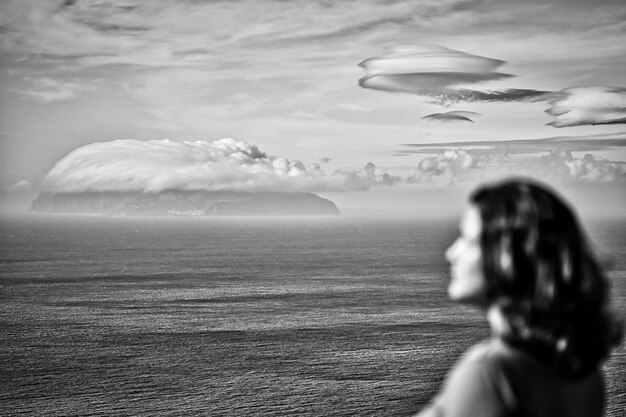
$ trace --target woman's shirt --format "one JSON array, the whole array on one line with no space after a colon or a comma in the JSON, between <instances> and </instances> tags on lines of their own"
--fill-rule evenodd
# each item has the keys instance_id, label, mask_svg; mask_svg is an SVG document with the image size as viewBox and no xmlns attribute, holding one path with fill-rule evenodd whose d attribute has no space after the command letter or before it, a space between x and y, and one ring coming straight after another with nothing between
<instances>
[{"instance_id":1,"label":"woman's shirt","mask_svg":"<svg viewBox=\"0 0 626 417\"><path fill-rule=\"evenodd\" d=\"M579 381L568 380L554 374L552 370L525 352L509 346L500 339L493 339L476 346L468 351L450 373L441 392L429 407L419 414L420 417L461 417L501 417L506 416L527 417L593 417L602 415L604 404L604 390L602 377L598 371Z\"/></svg>"}]
</instances>

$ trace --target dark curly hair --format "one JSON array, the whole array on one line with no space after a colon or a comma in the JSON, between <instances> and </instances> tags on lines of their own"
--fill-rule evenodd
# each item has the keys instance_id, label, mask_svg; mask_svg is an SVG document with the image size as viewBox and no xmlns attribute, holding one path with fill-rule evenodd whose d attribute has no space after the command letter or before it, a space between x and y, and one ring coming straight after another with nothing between
<instances>
[{"instance_id":1,"label":"dark curly hair","mask_svg":"<svg viewBox=\"0 0 626 417\"><path fill-rule=\"evenodd\" d=\"M484 273L487 284L487 302L498 308L504 319L506 331L501 335L505 341L534 355L566 377L576 379L589 374L607 357L612 347L620 342L623 327L608 310L608 279L593 253L573 211L556 193L545 186L527 179L513 179L502 182L483 186L470 195L470 201L480 212L482 224L481 244Z\"/></svg>"}]
</instances>

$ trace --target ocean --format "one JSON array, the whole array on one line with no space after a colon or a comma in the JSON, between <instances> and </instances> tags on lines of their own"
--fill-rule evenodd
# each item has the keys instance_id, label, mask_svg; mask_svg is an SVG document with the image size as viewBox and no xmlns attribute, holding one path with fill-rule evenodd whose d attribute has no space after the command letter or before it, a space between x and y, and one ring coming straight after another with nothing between
<instances>
[{"instance_id":1,"label":"ocean","mask_svg":"<svg viewBox=\"0 0 626 417\"><path fill-rule=\"evenodd\" d=\"M457 233L456 219L374 219L341 217L252 218L179 217L165 218L25 215L0 218L0 416L116 416L407 416L422 409L435 394L452 364L469 346L488 336L488 328L480 311L446 300L448 269L442 255ZM612 263L612 296L615 309L626 311L626 233L623 220L592 222L590 235ZM607 416L620 416L626 406L626 353L622 345L604 366L608 389Z\"/></svg>"}]
</instances>

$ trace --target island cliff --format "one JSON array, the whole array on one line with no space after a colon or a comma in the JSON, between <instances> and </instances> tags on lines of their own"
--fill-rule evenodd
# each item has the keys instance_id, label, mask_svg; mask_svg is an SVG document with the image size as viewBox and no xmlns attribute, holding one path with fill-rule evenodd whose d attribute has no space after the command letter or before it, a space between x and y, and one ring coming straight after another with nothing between
<instances>
[{"instance_id":1,"label":"island cliff","mask_svg":"<svg viewBox=\"0 0 626 417\"><path fill-rule=\"evenodd\" d=\"M173 190L159 193L121 192L61 192L57 193L43 192L33 201L30 210L36 212L59 213L80 213L134 215L231 216L262 215L338 215L339 211L333 202L311 193L290 193L268 192L257 193L186 191Z\"/></svg>"}]
</instances>

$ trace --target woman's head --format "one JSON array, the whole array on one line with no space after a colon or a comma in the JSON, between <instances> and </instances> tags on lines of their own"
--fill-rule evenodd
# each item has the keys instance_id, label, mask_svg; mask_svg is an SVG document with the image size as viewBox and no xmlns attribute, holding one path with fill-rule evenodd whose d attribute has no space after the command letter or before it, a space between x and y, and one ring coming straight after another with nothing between
<instances>
[{"instance_id":1,"label":"woman's head","mask_svg":"<svg viewBox=\"0 0 626 417\"><path fill-rule=\"evenodd\" d=\"M516 179L480 187L470 197L470 205L479 212L481 224L480 245L482 256L482 268L485 281L486 297L489 303L506 300L527 304L527 308L542 310L572 311L581 308L583 304L589 307L603 305L605 301L606 281L572 209L549 188L527 180Z\"/></svg>"},{"instance_id":2,"label":"woman's head","mask_svg":"<svg viewBox=\"0 0 626 417\"><path fill-rule=\"evenodd\" d=\"M616 342L620 332L606 308L608 283L589 246L587 239L572 210L557 194L545 186L526 179L514 179L479 187L470 197L470 204L461 222L461 235L445 254L452 265L452 280L448 291L452 299L498 308L504 318L506 331L503 337L513 343L529 346L559 370L571 376L580 376L591 370L608 352L610 346Z\"/></svg>"}]
</instances>

